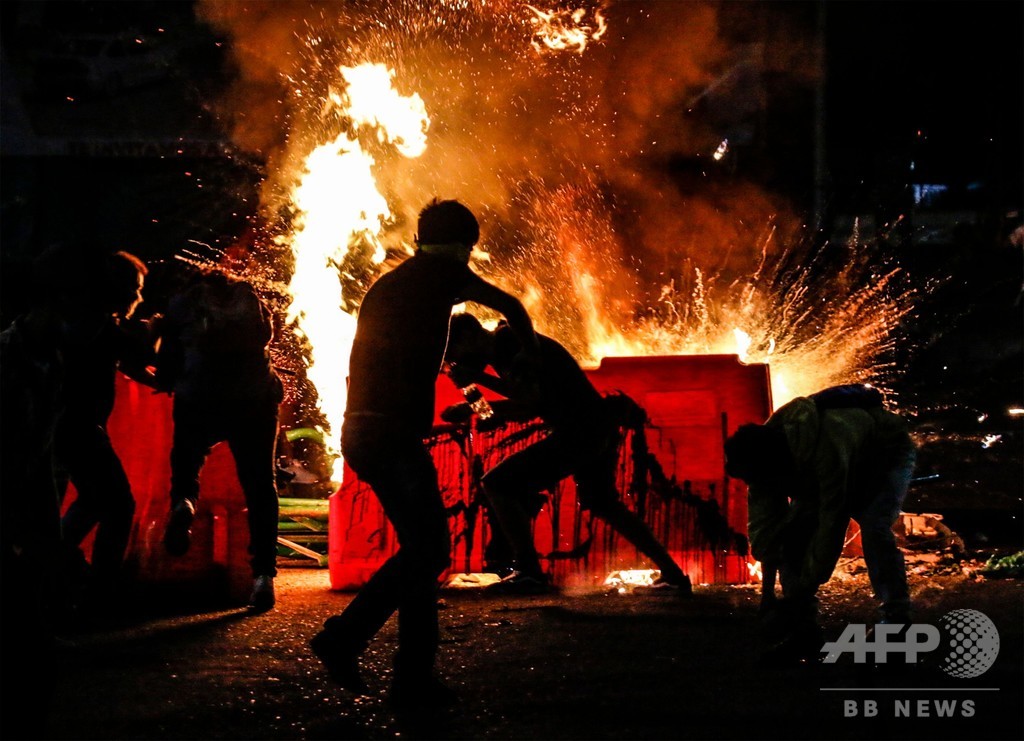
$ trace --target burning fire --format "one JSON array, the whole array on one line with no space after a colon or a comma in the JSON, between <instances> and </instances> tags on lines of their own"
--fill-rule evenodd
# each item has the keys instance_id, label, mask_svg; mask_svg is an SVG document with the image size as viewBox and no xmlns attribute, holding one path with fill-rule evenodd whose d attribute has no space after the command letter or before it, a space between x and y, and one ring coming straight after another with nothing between
<instances>
[{"instance_id":1,"label":"burning fire","mask_svg":"<svg viewBox=\"0 0 1024 741\"><path fill-rule=\"evenodd\" d=\"M651 586L660 576L660 570L644 569L615 570L607 576L604 582L604 586L616 590L619 594L624 594L639 586Z\"/></svg>"},{"instance_id":2,"label":"burning fire","mask_svg":"<svg viewBox=\"0 0 1024 741\"><path fill-rule=\"evenodd\" d=\"M761 562L752 560L748 560L747 563L748 572L750 576L754 581L759 582L763 580L763 572Z\"/></svg>"},{"instance_id":3,"label":"burning fire","mask_svg":"<svg viewBox=\"0 0 1024 741\"><path fill-rule=\"evenodd\" d=\"M385 256L408 249L413 214L433 196L461 198L481 217L491 259L474 268L522 299L539 329L563 343L585 365L596 365L605 356L735 353L743 362L770 363L775 405L835 383L886 382L896 329L913 304L899 269L876 265L860 238L814 250L797 238L776 237L775 202L763 197L754 210L750 189L730 196L743 208L704 207L697 222L668 183L653 180L641 161L648 153L672 155L665 147L688 143L685 119L672 114L722 72L718 64L735 64L731 51L715 47L718 23L712 3L617 4L588 0L547 8L512 0L405 0L399 3L339 3L331 14L304 3L266 3L254 14L247 5L206 0L199 5L206 18L234 35L236 60L254 86L274 89L259 114L236 117L236 138L269 155L263 203L269 224L287 220L276 240L294 256L288 318L311 350L306 376L317 391L328 446L337 453L344 405L348 358L361 292L386 266ZM616 55L590 55L598 39ZM722 140L718 151L723 158L736 143ZM673 60L672 74L661 76L666 58ZM751 236L768 223L767 237Z\"/></svg>"},{"instance_id":4,"label":"burning fire","mask_svg":"<svg viewBox=\"0 0 1024 741\"><path fill-rule=\"evenodd\" d=\"M872 263L870 246L859 243L854 235L847 244L816 248L803 244L789 245L771 257L775 228L768 231L760 247L761 261L754 273L720 285L721 277L694 266L690 275L664 285L648 307L640 313L619 298L634 288L624 270L619 240L593 184L582 183L547 192L545 200L531 200L527 229L537 244L528 254L558 254L558 261L529 258L514 264L500 278L519 294L542 330L570 348L585 365L595 367L603 357L698 354L736 354L741 362L770 364L773 402L776 408L797 396L806 395L834 384L884 380L892 370L886 359L894 349L899 322L912 310L915 292L907 288L901 270Z\"/></svg>"},{"instance_id":5,"label":"burning fire","mask_svg":"<svg viewBox=\"0 0 1024 741\"><path fill-rule=\"evenodd\" d=\"M330 451L340 452L340 434L346 399L345 380L355 327L354 307L344 295L338 273L351 248L363 239L373 247L372 262L381 263L385 255L377 237L392 216L385 197L379 192L373 173L375 161L360 142L359 134L369 129L375 132L378 143L391 145L405 157L416 157L424 151L429 122L422 99L418 95L402 96L392 86L393 71L377 63L339 69L346 90L329 95L328 102L351 121L349 128L333 140L314 149L305 160L303 172L291 195L296 211L292 232L279 238L289 244L296 264L288 288L291 298L287 318L308 341L312 352L306 375L318 392L320 410L325 414L329 428L324 436ZM341 457L334 464L333 479L341 481Z\"/></svg>"},{"instance_id":6,"label":"burning fire","mask_svg":"<svg viewBox=\"0 0 1024 741\"><path fill-rule=\"evenodd\" d=\"M530 20L535 29L533 45L538 52L545 48L556 51L568 50L583 54L589 41L598 41L607 31L607 23L599 7L593 11L591 24L585 22L588 11L584 8L544 11L528 4L527 7L534 15Z\"/></svg>"}]
</instances>

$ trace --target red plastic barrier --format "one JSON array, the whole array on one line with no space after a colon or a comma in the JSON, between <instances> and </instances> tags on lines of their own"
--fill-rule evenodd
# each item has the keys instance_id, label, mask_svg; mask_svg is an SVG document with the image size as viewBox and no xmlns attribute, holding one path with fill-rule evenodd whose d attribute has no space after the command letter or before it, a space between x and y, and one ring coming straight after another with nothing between
<instances>
[{"instance_id":1,"label":"red plastic barrier","mask_svg":"<svg viewBox=\"0 0 1024 741\"><path fill-rule=\"evenodd\" d=\"M646 431L648 444L666 474L678 484L676 493L717 505L735 532L746 533L746 502L743 484L725 478L721 442L742 423L767 419L771 410L768 368L763 365L742 365L735 356L609 358L588 375L601 391L623 391L645 408L652 422ZM170 559L163 551L161 539L169 505L169 456L173 430L170 398L119 376L117 405L110 424L111 436L128 473L137 503L136 522L128 558L142 582L193 582L227 578L232 595L242 599L250 584L244 502L228 449L217 445L201 475L201 495L192 549L183 559ZM539 553L557 556L550 563L556 582L594 584L615 569L647 567L645 559L613 532L578 508L571 480L553 490L534 527ZM511 451L530 443L529 437L502 451L494 446L511 432L507 429L462 440L443 435L431 441L443 493L451 512L453 570L464 572L481 570L489 526L472 484L471 463L478 456L486 469ZM373 493L347 469L340 490L331 497L329 523L329 569L332 589L358 588L398 545ZM650 490L645 496L624 495L628 505L639 511L695 583L732 583L749 581L745 559L731 553L724 543L711 548L702 534L697 511L678 497L664 497ZM438 379L438 411L462 398L447 378ZM618 470L622 492L632 474L632 462L625 455Z\"/></svg>"},{"instance_id":2,"label":"red plastic barrier","mask_svg":"<svg viewBox=\"0 0 1024 741\"><path fill-rule=\"evenodd\" d=\"M248 564L248 531L244 500L229 450L225 444L216 445L201 473L199 501L191 548L186 556L174 559L165 553L162 543L163 532L169 510L170 453L173 436L172 399L166 394L155 394L151 389L118 374L116 404L108 426L111 439L128 476L136 502L136 516L125 564L142 583L170 583L209 585L214 589L226 587L232 599L244 600L251 586L251 574ZM65 498L65 507L78 495L71 486ZM88 556L91 550L91 536L83 545Z\"/></svg>"},{"instance_id":3,"label":"red plastic barrier","mask_svg":"<svg viewBox=\"0 0 1024 741\"><path fill-rule=\"evenodd\" d=\"M702 525L704 515L717 506L735 532L746 533L746 498L744 485L725 476L722 443L740 424L765 421L772 411L768 366L759 364L743 365L733 355L609 358L588 374L599 391L622 391L646 409L651 423L646 432L648 444L667 477L678 485L671 493L625 494L626 503L641 514L695 583L737 583L751 581L745 558L733 553L729 542L709 543ZM540 554L556 556L549 561L556 584L591 584L602 582L611 570L649 567L642 555L610 529L578 508L571 479L552 491L535 524L535 540ZM371 491L346 468L341 488L331 497L329 527L329 567L332 589L356 589L397 547L394 535ZM431 442L442 491L451 514L453 571L462 572L480 571L483 566L483 548L489 536L487 521L473 488L472 460L479 455L486 469L512 450L496 451L493 446L511 431L479 434L469 441L440 436ZM462 398L447 378L438 379L437 412ZM620 491L627 492L633 463L624 455L619 469Z\"/></svg>"}]
</instances>

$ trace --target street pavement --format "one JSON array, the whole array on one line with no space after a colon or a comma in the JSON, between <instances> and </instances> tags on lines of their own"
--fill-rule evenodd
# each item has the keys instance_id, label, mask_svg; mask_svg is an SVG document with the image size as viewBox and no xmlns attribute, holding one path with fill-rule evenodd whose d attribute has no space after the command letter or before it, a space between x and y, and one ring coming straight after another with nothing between
<instances>
[{"instance_id":1,"label":"street pavement","mask_svg":"<svg viewBox=\"0 0 1024 741\"><path fill-rule=\"evenodd\" d=\"M276 609L254 616L243 609L192 605L178 594L176 604L127 610L114 624L64 631L59 647L54 706L38 727L42 737L64 739L386 739L391 738L600 739L844 739L848 738L971 739L1024 737L1021 709L1024 584L1018 580L986 580L960 575L915 575L910 582L919 609L914 620L935 625L953 608L983 612L1000 630L999 654L990 670L972 680L952 677L941 670L937 656L895 672L856 664L848 653L836 663L771 668L758 665L758 593L755 586L697 586L691 599L584 591L529 597L490 596L473 589L442 592L439 673L459 693L460 703L452 714L417 725L395 719L385 699L396 640L396 622L391 620L365 655L362 668L373 695L357 698L331 685L306 643L326 618L344 608L353 594L330 591L326 569L281 568ZM862 573L834 579L822 591L822 620L828 639L835 640L850 622L868 622L872 614L870 591ZM912 717L896 717L907 706Z\"/></svg>"}]
</instances>

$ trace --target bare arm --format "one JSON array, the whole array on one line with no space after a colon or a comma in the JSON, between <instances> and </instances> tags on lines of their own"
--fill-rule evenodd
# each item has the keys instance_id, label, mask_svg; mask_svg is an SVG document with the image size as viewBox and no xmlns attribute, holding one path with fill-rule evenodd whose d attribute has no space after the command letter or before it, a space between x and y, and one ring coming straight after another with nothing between
<instances>
[{"instance_id":1,"label":"bare arm","mask_svg":"<svg viewBox=\"0 0 1024 741\"><path fill-rule=\"evenodd\" d=\"M455 364L448 367L447 372L453 383L460 388L464 388L472 384L488 389L502 396L516 408L523 408L525 413L529 414L528 418L533 418L536 414L535 409L537 400L532 394L532 387L523 388L516 378L510 378L489 373L484 370L476 370Z\"/></svg>"},{"instance_id":2,"label":"bare arm","mask_svg":"<svg viewBox=\"0 0 1024 741\"><path fill-rule=\"evenodd\" d=\"M517 396L515 387L505 379L499 376L482 371L474 376L473 382L480 386L495 392L509 399Z\"/></svg>"},{"instance_id":3,"label":"bare arm","mask_svg":"<svg viewBox=\"0 0 1024 741\"><path fill-rule=\"evenodd\" d=\"M460 295L463 300L470 301L492 308L503 315L527 354L533 357L539 357L539 343L529 315L519 300L479 277L473 274L473 278L467 284Z\"/></svg>"},{"instance_id":4,"label":"bare arm","mask_svg":"<svg viewBox=\"0 0 1024 741\"><path fill-rule=\"evenodd\" d=\"M539 382L542 364L540 342L527 312L519 300L475 275L463 292L464 300L475 302L499 311L506 318L509 327L519 341L521 348L509 369L503 372L501 380L508 387L502 390L491 389L525 404L536 404L541 396Z\"/></svg>"},{"instance_id":5,"label":"bare arm","mask_svg":"<svg viewBox=\"0 0 1024 741\"><path fill-rule=\"evenodd\" d=\"M849 482L851 475L848 451L836 449L829 441L823 440L820 446L823 450L816 465L818 485L817 515L815 519L817 526L809 543L798 579L799 585L815 589L829 579L842 553L847 529L850 521L849 504Z\"/></svg>"}]
</instances>

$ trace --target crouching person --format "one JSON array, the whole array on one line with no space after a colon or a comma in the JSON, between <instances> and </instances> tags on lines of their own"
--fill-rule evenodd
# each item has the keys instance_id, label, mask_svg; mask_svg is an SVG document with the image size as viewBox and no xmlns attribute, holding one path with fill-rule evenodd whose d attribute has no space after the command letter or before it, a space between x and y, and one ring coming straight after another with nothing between
<instances>
[{"instance_id":1,"label":"crouching person","mask_svg":"<svg viewBox=\"0 0 1024 741\"><path fill-rule=\"evenodd\" d=\"M654 585L641 591L689 596L693 593L689 579L643 520L623 504L615 481L620 435L618 422L607 399L598 392L571 354L554 339L539 334L541 371L524 383L516 367L521 347L515 334L505 325L489 333L470 313L453 317L446 356L452 381L462 388L473 382L506 397L494 403L495 416L517 422L540 418L551 432L543 439L503 459L483 477L483 486L499 532L507 541L515 560L515 572L488 588L498 592L526 594L547 592L551 587L535 548L531 522L539 492L572 475L581 507L608 524L656 565L661 573ZM454 422L468 413L468 405L462 404L446 409L441 418ZM485 371L489 365L497 375Z\"/></svg>"},{"instance_id":2,"label":"crouching person","mask_svg":"<svg viewBox=\"0 0 1024 741\"><path fill-rule=\"evenodd\" d=\"M752 555L763 563L778 563L784 597L769 621L774 627L774 644L765 658L811 658L821 649L821 636L817 626L817 591L830 577L842 551L850 518L860 525L865 560L875 597L880 601L880 622L908 623L910 603L903 557L891 529L900 512L914 469L915 451L906 420L884 408L881 394L870 387L854 385L829 388L809 397L796 398L776 411L764 424L744 424L725 442L726 473L749 484L749 533Z\"/></svg>"}]
</instances>

